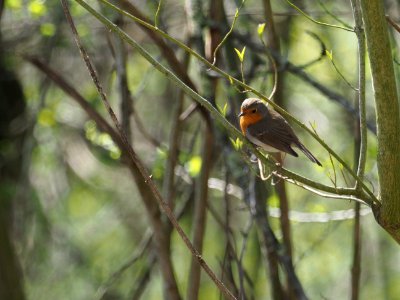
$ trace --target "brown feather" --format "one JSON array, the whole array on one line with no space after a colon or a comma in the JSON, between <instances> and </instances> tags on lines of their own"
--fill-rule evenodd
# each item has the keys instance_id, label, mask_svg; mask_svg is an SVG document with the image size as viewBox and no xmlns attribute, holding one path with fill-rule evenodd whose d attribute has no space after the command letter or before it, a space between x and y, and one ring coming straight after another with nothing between
<instances>
[{"instance_id":1,"label":"brown feather","mask_svg":"<svg viewBox=\"0 0 400 300\"><path fill-rule=\"evenodd\" d=\"M312 154L300 141L289 124L279 113L272 109L270 109L260 100L256 98L247 98L242 104L241 111L240 124L243 134L251 138L254 143L254 139L258 140L262 144L297 157L299 155L291 148L294 146L298 147L311 161L321 166L321 164Z\"/></svg>"}]
</instances>

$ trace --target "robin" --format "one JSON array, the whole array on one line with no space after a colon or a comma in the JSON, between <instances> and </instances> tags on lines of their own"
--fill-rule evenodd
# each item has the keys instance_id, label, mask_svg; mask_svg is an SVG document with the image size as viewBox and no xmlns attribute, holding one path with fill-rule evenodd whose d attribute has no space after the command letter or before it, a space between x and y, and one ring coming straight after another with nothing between
<instances>
[{"instance_id":1,"label":"robin","mask_svg":"<svg viewBox=\"0 0 400 300\"><path fill-rule=\"evenodd\" d=\"M298 158L298 154L291 147L297 147L313 162L322 167L321 163L314 156L300 141L287 121L277 112L267 107L260 99L254 98L249 98L244 100L241 106L241 111L239 115L241 130L246 137L254 144L269 152L285 152Z\"/></svg>"}]
</instances>

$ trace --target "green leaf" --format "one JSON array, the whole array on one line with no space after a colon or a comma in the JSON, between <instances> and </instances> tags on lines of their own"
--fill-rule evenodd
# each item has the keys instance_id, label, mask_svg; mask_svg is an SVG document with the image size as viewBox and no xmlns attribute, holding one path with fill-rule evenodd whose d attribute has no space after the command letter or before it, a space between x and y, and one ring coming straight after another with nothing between
<instances>
[{"instance_id":1,"label":"green leaf","mask_svg":"<svg viewBox=\"0 0 400 300\"><path fill-rule=\"evenodd\" d=\"M332 61L333 59L333 53L331 49L331 51L325 50L325 52L328 58Z\"/></svg>"},{"instance_id":2,"label":"green leaf","mask_svg":"<svg viewBox=\"0 0 400 300\"><path fill-rule=\"evenodd\" d=\"M28 9L32 15L38 17L42 16L47 12L47 8L44 2L45 1L37 0L33 0L35 1L31 1L28 6Z\"/></svg>"},{"instance_id":3,"label":"green leaf","mask_svg":"<svg viewBox=\"0 0 400 300\"><path fill-rule=\"evenodd\" d=\"M270 207L278 208L280 207L280 203L279 199L276 195L276 193L272 193L274 194L272 196L268 198L267 202Z\"/></svg>"},{"instance_id":4,"label":"green leaf","mask_svg":"<svg viewBox=\"0 0 400 300\"><path fill-rule=\"evenodd\" d=\"M257 32L260 39L262 40L262 36L264 32L266 24L267 23L262 23L258 25Z\"/></svg>"},{"instance_id":5,"label":"green leaf","mask_svg":"<svg viewBox=\"0 0 400 300\"><path fill-rule=\"evenodd\" d=\"M22 8L22 0L9 0L5 2L6 7L12 9L18 9Z\"/></svg>"},{"instance_id":6,"label":"green leaf","mask_svg":"<svg viewBox=\"0 0 400 300\"><path fill-rule=\"evenodd\" d=\"M244 58L246 47L245 47L241 50L243 51L240 51L236 48L234 48L234 49L238 56L241 63L243 63L244 59Z\"/></svg>"},{"instance_id":7,"label":"green leaf","mask_svg":"<svg viewBox=\"0 0 400 300\"><path fill-rule=\"evenodd\" d=\"M234 83L233 78L230 76L228 77L231 85L235 84Z\"/></svg>"},{"instance_id":8,"label":"green leaf","mask_svg":"<svg viewBox=\"0 0 400 300\"><path fill-rule=\"evenodd\" d=\"M50 37L54 35L55 31L56 28L55 28L54 24L50 23L43 23L40 27L40 31L43 36L46 36Z\"/></svg>"},{"instance_id":9,"label":"green leaf","mask_svg":"<svg viewBox=\"0 0 400 300\"><path fill-rule=\"evenodd\" d=\"M43 126L46 127L50 127L54 125L55 125L55 120L54 111L47 108L45 108L41 110L38 116L38 123Z\"/></svg>"},{"instance_id":10,"label":"green leaf","mask_svg":"<svg viewBox=\"0 0 400 300\"><path fill-rule=\"evenodd\" d=\"M221 112L221 113L225 118L227 109L227 104L226 102Z\"/></svg>"},{"instance_id":11,"label":"green leaf","mask_svg":"<svg viewBox=\"0 0 400 300\"><path fill-rule=\"evenodd\" d=\"M234 147L237 151L241 149L243 145L243 141L239 138L235 138L237 139L235 140L231 138L230 139L230 140Z\"/></svg>"},{"instance_id":12,"label":"green leaf","mask_svg":"<svg viewBox=\"0 0 400 300\"><path fill-rule=\"evenodd\" d=\"M202 159L200 156L196 155L189 160L186 166L188 172L191 177L195 177L199 175L201 169L202 163Z\"/></svg>"}]
</instances>

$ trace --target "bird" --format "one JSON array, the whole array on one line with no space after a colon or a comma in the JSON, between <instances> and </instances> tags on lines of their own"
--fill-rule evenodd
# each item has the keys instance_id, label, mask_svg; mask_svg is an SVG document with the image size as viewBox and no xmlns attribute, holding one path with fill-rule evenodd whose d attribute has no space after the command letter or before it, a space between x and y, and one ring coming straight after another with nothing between
<instances>
[{"instance_id":1,"label":"bird","mask_svg":"<svg viewBox=\"0 0 400 300\"><path fill-rule=\"evenodd\" d=\"M319 161L300 141L287 121L279 113L272 109L269 109L267 105L261 100L257 98L247 98L242 103L240 112L238 116L239 118L241 131L248 139L252 143L268 152L282 152L287 153L298 158L298 154L294 151L292 147L295 147L299 149L314 163L322 167L322 165Z\"/></svg>"}]
</instances>

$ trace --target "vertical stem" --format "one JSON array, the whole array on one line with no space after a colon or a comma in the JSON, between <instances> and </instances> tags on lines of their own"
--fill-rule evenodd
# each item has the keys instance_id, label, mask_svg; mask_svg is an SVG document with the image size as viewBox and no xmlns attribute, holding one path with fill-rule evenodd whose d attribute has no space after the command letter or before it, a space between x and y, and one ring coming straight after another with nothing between
<instances>
[{"instance_id":1,"label":"vertical stem","mask_svg":"<svg viewBox=\"0 0 400 300\"><path fill-rule=\"evenodd\" d=\"M213 163L214 136L212 123L207 112L202 114L205 122L203 147L202 152L202 166L200 175L196 183L196 191L193 226L193 245L202 254L203 243L205 234L208 191L208 181ZM187 294L187 300L198 300L201 273L200 266L195 258L193 258L191 264ZM218 78L210 79L206 77L203 80L205 93L209 99L215 99L216 95L216 90ZM211 31L208 36L210 43L205 43L206 47L205 52L212 54L221 37L219 29ZM220 21L221 9L223 12L223 5L221 0L211 2L210 18L218 25ZM197 13L201 13L200 7L197 7ZM196 24L197 28L200 29L201 24Z\"/></svg>"},{"instance_id":2,"label":"vertical stem","mask_svg":"<svg viewBox=\"0 0 400 300\"><path fill-rule=\"evenodd\" d=\"M351 272L351 300L358 300L359 298L360 285L361 265L361 234L360 211L360 203L357 202L355 205L355 217L354 221L353 242L353 260Z\"/></svg>"},{"instance_id":3,"label":"vertical stem","mask_svg":"<svg viewBox=\"0 0 400 300\"><path fill-rule=\"evenodd\" d=\"M365 55L366 51L365 46L365 37L360 3L359 0L350 0L355 22L355 31L358 43L358 92L357 92L359 116L359 123L356 127L355 142L355 168L360 180L363 180L365 170L367 147L367 136L366 115L365 92ZM361 234L360 211L360 203L355 203L355 215L353 237L353 261L351 271L351 300L359 300L361 265ZM356 189L362 188L358 179L356 182Z\"/></svg>"},{"instance_id":4,"label":"vertical stem","mask_svg":"<svg viewBox=\"0 0 400 300\"><path fill-rule=\"evenodd\" d=\"M129 142L131 143L131 137L130 119L132 112L132 99L130 91L128 86L127 71L126 72L127 54L126 47L124 41L119 37L117 35L114 39L116 52L115 50L116 69L117 73L118 83L120 98L121 122L122 127L126 133ZM119 19L123 20L123 16Z\"/></svg>"},{"instance_id":5,"label":"vertical stem","mask_svg":"<svg viewBox=\"0 0 400 300\"><path fill-rule=\"evenodd\" d=\"M280 215L281 228L283 237L283 241L288 255L291 257L292 253L291 230L290 226L290 222L288 214L289 208L289 204L286 189L285 182L282 180L277 183L275 187L278 196L280 201L281 217ZM280 46L279 39L276 33L275 29L275 25L273 19L273 14L271 4L269 0L263 0L265 20L266 21L268 30L266 30L267 36L267 44L271 49L275 53L280 53ZM283 92L283 78L282 73L278 73L276 92L274 97L274 101L280 106L282 106L284 101ZM277 159L282 163L280 155Z\"/></svg>"},{"instance_id":6,"label":"vertical stem","mask_svg":"<svg viewBox=\"0 0 400 300\"><path fill-rule=\"evenodd\" d=\"M378 149L377 162L382 204L379 211L375 210L375 215L379 223L400 243L400 190L397 185L400 181L400 123L398 98L392 57L387 25L385 17L384 2L380 0L361 0L362 14L364 22L368 53L370 62L376 112Z\"/></svg>"},{"instance_id":7,"label":"vertical stem","mask_svg":"<svg viewBox=\"0 0 400 300\"><path fill-rule=\"evenodd\" d=\"M251 193L249 203L250 207L250 211L254 220L258 227L259 237L261 248L265 260L268 264L268 268L271 287L272 295L271 299L276 300L285 299L279 272L279 261L277 252L278 250L271 235L272 231L269 224L268 219L265 200L267 197L267 193L264 183L254 176L252 176L251 187Z\"/></svg>"},{"instance_id":8,"label":"vertical stem","mask_svg":"<svg viewBox=\"0 0 400 300\"><path fill-rule=\"evenodd\" d=\"M196 183L196 192L192 232L193 240L192 239L193 245L198 250L200 254L202 253L206 222L206 213L208 193L208 182L209 176L212 166L212 152L214 141L213 133L211 125L204 128L204 139L202 152L202 167L199 178ZM192 257L192 259L189 277L189 283L186 300L194 300L198 299L198 296L200 284L200 277L201 273L200 266L196 257Z\"/></svg>"},{"instance_id":9,"label":"vertical stem","mask_svg":"<svg viewBox=\"0 0 400 300\"><path fill-rule=\"evenodd\" d=\"M366 156L367 150L367 137L366 114L365 91L365 55L366 51L365 44L365 37L362 18L361 12L361 8L359 0L350 0L352 7L353 14L355 22L355 32L357 37L358 45L358 90L359 123L360 133L360 144L358 160L357 174L361 181L363 180L365 171ZM356 188L360 188L359 181L356 181Z\"/></svg>"}]
</instances>

